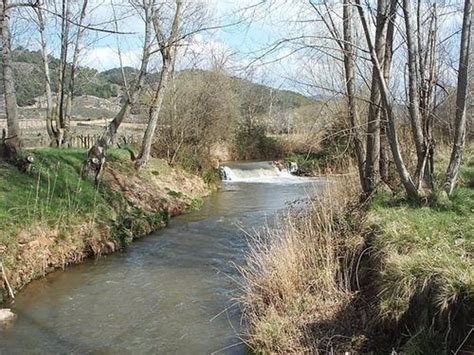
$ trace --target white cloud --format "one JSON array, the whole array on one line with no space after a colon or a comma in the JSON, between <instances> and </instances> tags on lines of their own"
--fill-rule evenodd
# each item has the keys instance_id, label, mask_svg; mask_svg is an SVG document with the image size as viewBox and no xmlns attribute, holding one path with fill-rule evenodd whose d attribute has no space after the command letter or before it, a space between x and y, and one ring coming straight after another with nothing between
<instances>
[{"instance_id":1,"label":"white cloud","mask_svg":"<svg viewBox=\"0 0 474 355\"><path fill-rule=\"evenodd\" d=\"M186 42L179 52L180 57L178 65L179 68L196 67L203 69L207 69L212 66L213 62L226 59L228 61L232 55L231 48L221 41L200 34L196 34Z\"/></svg>"},{"instance_id":2,"label":"white cloud","mask_svg":"<svg viewBox=\"0 0 474 355\"><path fill-rule=\"evenodd\" d=\"M117 50L110 47L96 47L94 48L86 49L83 55L82 65L94 68L100 71L102 71L118 67L120 66L120 59ZM129 50L122 53L122 62L124 66L138 67L140 65L141 55L141 49L137 49L135 50Z\"/></svg>"}]
</instances>

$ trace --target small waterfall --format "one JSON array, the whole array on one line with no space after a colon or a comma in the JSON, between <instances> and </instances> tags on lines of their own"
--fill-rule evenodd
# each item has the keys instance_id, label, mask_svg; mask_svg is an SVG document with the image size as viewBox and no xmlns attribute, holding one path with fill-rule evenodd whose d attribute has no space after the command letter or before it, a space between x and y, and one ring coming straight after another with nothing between
<instances>
[{"instance_id":1,"label":"small waterfall","mask_svg":"<svg viewBox=\"0 0 474 355\"><path fill-rule=\"evenodd\" d=\"M236 163L234 162L220 167L220 173L222 181L243 182L283 182L296 181L299 177L293 176L287 169L280 170L276 165L271 162L256 162Z\"/></svg>"}]
</instances>

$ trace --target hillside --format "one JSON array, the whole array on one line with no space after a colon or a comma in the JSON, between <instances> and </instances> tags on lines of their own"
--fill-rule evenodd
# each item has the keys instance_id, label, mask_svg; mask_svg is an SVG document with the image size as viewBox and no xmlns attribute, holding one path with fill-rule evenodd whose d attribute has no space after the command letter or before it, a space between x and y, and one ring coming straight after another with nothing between
<instances>
[{"instance_id":1,"label":"hillside","mask_svg":"<svg viewBox=\"0 0 474 355\"><path fill-rule=\"evenodd\" d=\"M18 103L19 107L32 106L39 106L38 98L44 94L44 83L42 57L40 51L31 51L20 47L13 51L14 69ZM275 89L243 79L232 77L233 85L236 95L258 101L257 113L262 113L271 105L275 111L298 108L313 103L313 99L291 91ZM119 96L123 82L120 68L116 68L102 72L86 67L79 67L76 88L76 96L86 95L100 98L109 99ZM186 77L190 80L200 80L203 76L210 75L206 70L184 70L177 73L177 77ZM59 59L50 56L50 67L52 78L52 87L53 93L57 88ZM124 70L130 84L138 70L127 66ZM150 84L156 81L158 77L156 73L151 73L145 81ZM0 86L0 94L3 94L3 88Z\"/></svg>"}]
</instances>

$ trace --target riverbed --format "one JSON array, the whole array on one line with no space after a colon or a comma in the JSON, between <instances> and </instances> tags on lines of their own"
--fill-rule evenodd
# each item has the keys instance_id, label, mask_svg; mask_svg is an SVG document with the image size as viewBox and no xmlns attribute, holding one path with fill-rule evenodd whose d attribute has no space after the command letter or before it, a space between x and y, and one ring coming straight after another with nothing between
<instances>
[{"instance_id":1,"label":"riverbed","mask_svg":"<svg viewBox=\"0 0 474 355\"><path fill-rule=\"evenodd\" d=\"M287 176L262 173L262 166L247 164L229 165L233 172L245 172L240 179L223 183L221 189L208 197L201 209L172 219L168 227L136 242L125 251L94 260L53 273L28 285L10 306L19 317L13 325L0 331L0 354L63 353L112 353L209 354L214 353L241 354L248 352L240 337L245 330L236 300L241 282L236 266L243 265L249 241L247 236L272 223L279 212L284 212L291 203L317 193L323 181ZM253 177L251 170L260 171Z\"/></svg>"}]
</instances>

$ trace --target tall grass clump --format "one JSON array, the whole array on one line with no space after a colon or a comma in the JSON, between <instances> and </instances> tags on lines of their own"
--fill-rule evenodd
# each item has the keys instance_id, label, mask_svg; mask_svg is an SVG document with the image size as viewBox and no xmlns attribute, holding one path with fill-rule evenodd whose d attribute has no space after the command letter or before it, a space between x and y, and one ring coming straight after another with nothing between
<instances>
[{"instance_id":1,"label":"tall grass clump","mask_svg":"<svg viewBox=\"0 0 474 355\"><path fill-rule=\"evenodd\" d=\"M385 194L378 195L371 205L368 215L368 223L377 234L372 243L374 256L379 261L377 283L379 302L379 313L382 320L395 323L404 331L399 340L400 349L408 353L450 353L472 341L472 325L474 321L474 194L472 174L474 158L463 167L460 186L455 191L450 200L439 198L426 205L418 205L403 198L397 199Z\"/></svg>"},{"instance_id":2,"label":"tall grass clump","mask_svg":"<svg viewBox=\"0 0 474 355\"><path fill-rule=\"evenodd\" d=\"M356 332L350 330L353 323L346 309L351 306L355 296L354 290L359 257L364 244L360 229L361 225L358 213L352 207L358 191L356 182L345 179L327 184L322 194L309 202L308 209L290 211L277 228L273 228L253 238L251 249L247 257L247 264L241 270L245 283L241 300L245 318L248 323L248 343L253 350L259 353L284 353L323 352L333 349L341 350L351 348L356 340L352 335Z\"/></svg>"}]
</instances>

